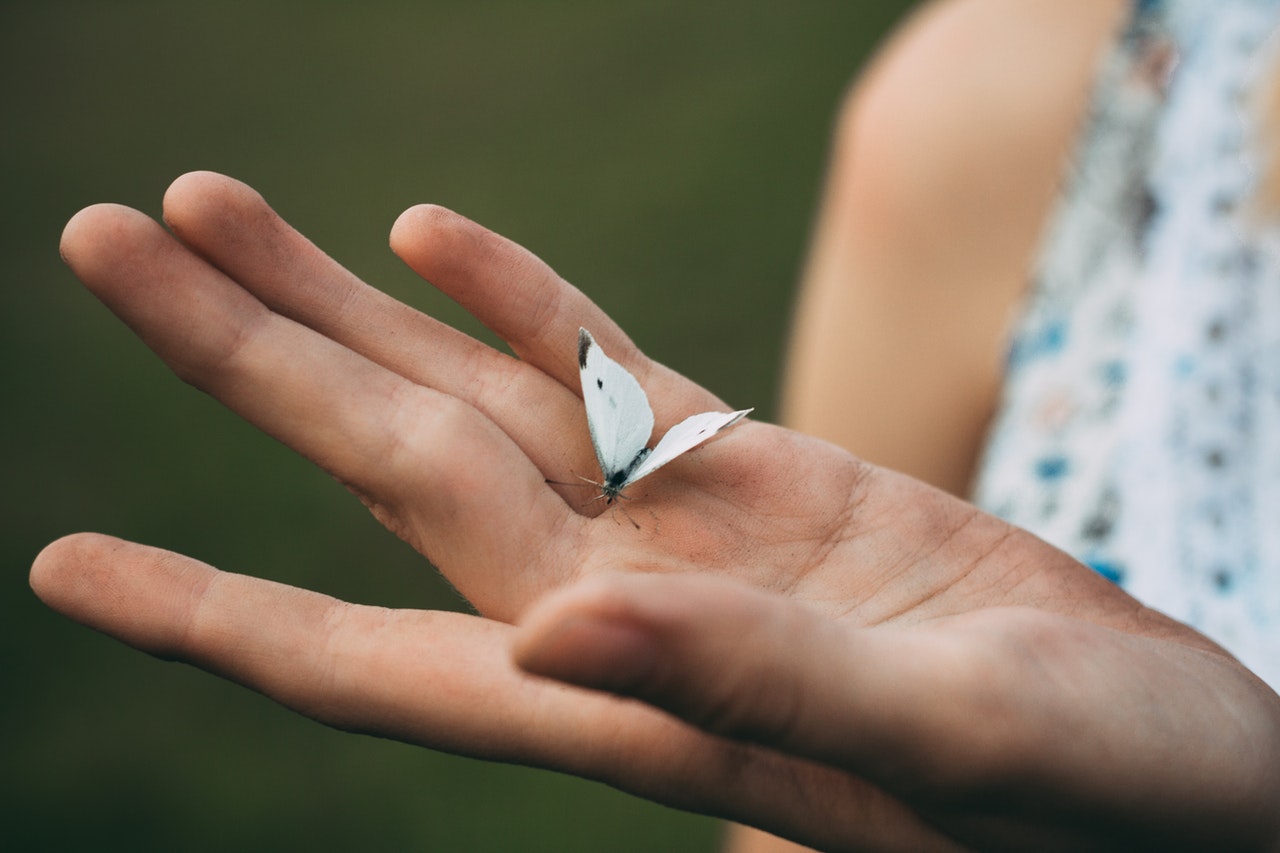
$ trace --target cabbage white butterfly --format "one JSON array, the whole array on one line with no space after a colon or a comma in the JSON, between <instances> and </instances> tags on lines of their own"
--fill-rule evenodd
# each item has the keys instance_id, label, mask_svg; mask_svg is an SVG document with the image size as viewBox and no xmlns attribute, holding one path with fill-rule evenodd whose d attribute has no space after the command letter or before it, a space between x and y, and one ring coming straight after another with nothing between
<instances>
[{"instance_id":1,"label":"cabbage white butterfly","mask_svg":"<svg viewBox=\"0 0 1280 853\"><path fill-rule=\"evenodd\" d=\"M607 503L612 503L624 489L689 450L706 441L746 416L753 408L730 413L710 412L693 415L670 428L653 449L646 447L654 426L654 417L646 395L637 380L620 365L605 355L587 330L579 328L578 358L583 396L589 430L604 480L598 484Z\"/></svg>"}]
</instances>

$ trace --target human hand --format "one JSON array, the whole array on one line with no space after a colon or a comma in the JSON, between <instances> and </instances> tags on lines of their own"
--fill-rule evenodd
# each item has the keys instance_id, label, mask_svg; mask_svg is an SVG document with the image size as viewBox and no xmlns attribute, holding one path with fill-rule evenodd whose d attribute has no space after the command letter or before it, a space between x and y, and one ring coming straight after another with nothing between
<instances>
[{"instance_id":1,"label":"human hand","mask_svg":"<svg viewBox=\"0 0 1280 853\"><path fill-rule=\"evenodd\" d=\"M171 235L134 210L92 207L68 223L62 251L79 277L181 376L324 467L352 489L388 527L429 557L483 616L360 608L302 590L218 571L178 555L88 534L54 542L33 567L32 586L54 608L151 653L188 661L243 683L326 723L487 758L538 764L598 779L669 804L721 815L826 848L915 850L1087 843L1112 838L1194 840L1207 826L1220 846L1274 833L1280 718L1276 696L1200 635L1151 612L1052 548L920 483L866 465L833 446L769 425L747 421L629 489L636 526L594 517L581 489L546 485L596 471L577 388L576 331L582 325L645 385L661 431L688 414L722 406L712 395L642 356L596 307L526 251L440 208L412 208L394 226L391 246L412 267L505 339L518 359L495 351L365 286L288 227L247 187L214 174L184 176L165 197ZM565 689L513 667L510 646L526 670L642 699L692 722L595 692ZM520 629L510 623L553 592Z\"/></svg>"}]
</instances>

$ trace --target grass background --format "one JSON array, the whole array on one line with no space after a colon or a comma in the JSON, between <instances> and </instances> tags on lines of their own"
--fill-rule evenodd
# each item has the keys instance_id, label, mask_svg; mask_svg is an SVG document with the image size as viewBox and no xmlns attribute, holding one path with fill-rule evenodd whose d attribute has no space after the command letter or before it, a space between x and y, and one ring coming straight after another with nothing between
<instances>
[{"instance_id":1,"label":"grass background","mask_svg":"<svg viewBox=\"0 0 1280 853\"><path fill-rule=\"evenodd\" d=\"M124 202L157 216L164 187L182 171L214 168L250 182L310 238L371 283L472 332L476 325L413 276L386 248L386 231L400 210L421 200L446 204L529 247L609 310L648 352L739 405L771 418L793 282L811 225L835 106L868 51L911 3L739 0L340 2L40 2L0 3L0 443L5 481L0 493L0 679L0 846L6 849L179 850L268 849L648 851L714 850L718 824L627 797L602 786L535 770L496 766L326 729L194 669L149 659L46 611L30 593L24 574L38 548L67 531L98 530L182 551L221 567L309 587L359 602L421 608L460 606L434 572L327 477L177 380L71 277L56 257L60 227L75 210L97 201Z\"/></svg>"}]
</instances>

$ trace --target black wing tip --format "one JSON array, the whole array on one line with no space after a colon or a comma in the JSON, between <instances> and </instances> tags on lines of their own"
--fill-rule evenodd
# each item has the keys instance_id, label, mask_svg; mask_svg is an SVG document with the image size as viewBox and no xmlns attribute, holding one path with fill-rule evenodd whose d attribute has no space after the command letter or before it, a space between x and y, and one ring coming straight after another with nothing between
<instances>
[{"instance_id":1,"label":"black wing tip","mask_svg":"<svg viewBox=\"0 0 1280 853\"><path fill-rule=\"evenodd\" d=\"M587 362L587 353L594 342L589 332L584 328L580 327L578 338L578 361L580 369L584 369Z\"/></svg>"}]
</instances>

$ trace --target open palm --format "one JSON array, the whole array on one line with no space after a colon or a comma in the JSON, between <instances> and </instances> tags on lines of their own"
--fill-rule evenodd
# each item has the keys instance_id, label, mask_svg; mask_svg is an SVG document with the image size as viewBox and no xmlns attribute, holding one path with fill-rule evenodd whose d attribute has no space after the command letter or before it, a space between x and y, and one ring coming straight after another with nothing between
<instances>
[{"instance_id":1,"label":"open palm","mask_svg":"<svg viewBox=\"0 0 1280 853\"><path fill-rule=\"evenodd\" d=\"M291 229L249 187L207 172L178 179L165 199L167 231L140 213L113 205L87 208L67 225L62 252L79 277L179 375L337 476L385 525L431 560L482 615L360 608L303 590L215 570L185 557L96 535L71 536L48 547L33 568L32 585L51 606L142 649L227 675L323 722L482 757L536 764L587 776L677 806L715 813L830 849L1049 849L1140 842L1256 847L1275 842L1280 779L1280 698L1200 634L1152 612L1048 545L916 481L867 465L828 443L748 420L628 488L622 521L573 480L599 476L579 396L576 338L581 325L642 383L654 408L659 434L689 414L726 407L711 394L643 356L598 308L527 251L440 207L411 208L394 226L391 246L411 267L474 314L512 348L503 354L364 285ZM589 688L572 690L530 672Z\"/></svg>"}]
</instances>

